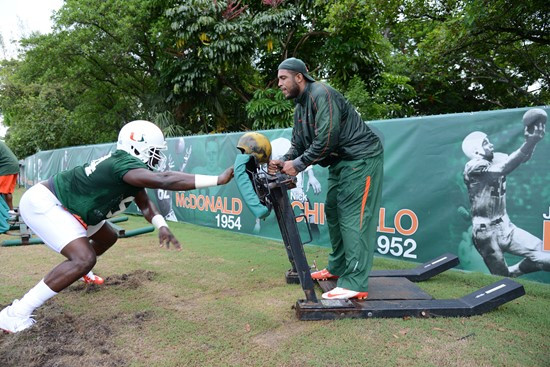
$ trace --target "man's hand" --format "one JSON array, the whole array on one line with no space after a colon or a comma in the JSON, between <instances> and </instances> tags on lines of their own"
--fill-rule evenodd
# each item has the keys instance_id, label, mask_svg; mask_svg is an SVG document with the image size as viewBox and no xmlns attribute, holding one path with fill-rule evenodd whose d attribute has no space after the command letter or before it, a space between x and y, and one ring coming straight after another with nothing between
<instances>
[{"instance_id":1,"label":"man's hand","mask_svg":"<svg viewBox=\"0 0 550 367\"><path fill-rule=\"evenodd\" d=\"M272 175L273 175L278 171L280 171L283 166L283 161L279 160L270 160L268 166L268 173Z\"/></svg>"},{"instance_id":2,"label":"man's hand","mask_svg":"<svg viewBox=\"0 0 550 367\"><path fill-rule=\"evenodd\" d=\"M290 161L285 161L281 170L281 172L291 176L295 176L299 173L295 168L292 160L288 160Z\"/></svg>"},{"instance_id":3,"label":"man's hand","mask_svg":"<svg viewBox=\"0 0 550 367\"><path fill-rule=\"evenodd\" d=\"M170 244L172 243L175 249L179 251L181 251L181 245L171 232L168 227L163 226L159 228L159 241L160 247L165 247L168 249L170 248Z\"/></svg>"},{"instance_id":4,"label":"man's hand","mask_svg":"<svg viewBox=\"0 0 550 367\"><path fill-rule=\"evenodd\" d=\"M529 126L524 127L524 134L526 141L532 144L535 144L542 140L545 134L545 124L541 122L536 124L532 126L534 131L530 132L529 131Z\"/></svg>"},{"instance_id":5,"label":"man's hand","mask_svg":"<svg viewBox=\"0 0 550 367\"><path fill-rule=\"evenodd\" d=\"M217 184L220 185L224 185L231 181L234 175L234 171L233 167L228 167L220 176L219 174Z\"/></svg>"}]
</instances>

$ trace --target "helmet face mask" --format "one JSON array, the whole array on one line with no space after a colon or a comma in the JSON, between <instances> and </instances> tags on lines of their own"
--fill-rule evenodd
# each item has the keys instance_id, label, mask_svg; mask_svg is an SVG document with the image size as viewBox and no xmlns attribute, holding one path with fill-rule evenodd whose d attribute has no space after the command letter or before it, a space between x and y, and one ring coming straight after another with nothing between
<instances>
[{"instance_id":1,"label":"helmet face mask","mask_svg":"<svg viewBox=\"0 0 550 367\"><path fill-rule=\"evenodd\" d=\"M272 150L271 144L267 138L267 137L262 134L255 132L248 132L241 136L238 142L237 147L243 154L249 154L254 156L259 164L268 163L271 156Z\"/></svg>"},{"instance_id":2,"label":"helmet face mask","mask_svg":"<svg viewBox=\"0 0 550 367\"><path fill-rule=\"evenodd\" d=\"M161 151L166 149L167 148L160 149L162 148L153 147L155 148L149 148L147 155L149 158L147 161L147 165L152 169L159 168L162 162L162 164L166 165L166 161L167 159L165 155L165 154Z\"/></svg>"},{"instance_id":3,"label":"helmet face mask","mask_svg":"<svg viewBox=\"0 0 550 367\"><path fill-rule=\"evenodd\" d=\"M128 123L122 127L119 133L117 145L117 150L122 150L137 158L148 166L149 168L154 169L165 157L162 151L166 149L166 143L162 131L154 124L148 121L142 120L137 120Z\"/></svg>"}]
</instances>

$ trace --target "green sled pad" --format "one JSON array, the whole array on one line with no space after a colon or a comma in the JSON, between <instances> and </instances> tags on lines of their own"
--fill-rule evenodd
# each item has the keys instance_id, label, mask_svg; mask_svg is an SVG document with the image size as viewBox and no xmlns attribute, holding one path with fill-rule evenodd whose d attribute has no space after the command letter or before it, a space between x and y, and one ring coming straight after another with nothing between
<instances>
[{"instance_id":1,"label":"green sled pad","mask_svg":"<svg viewBox=\"0 0 550 367\"><path fill-rule=\"evenodd\" d=\"M250 160L254 160L253 156L245 154L236 155L234 166L234 177L240 194L247 206L256 218L264 219L270 214L270 210L266 206L261 203L259 198L255 191L250 177L246 167Z\"/></svg>"}]
</instances>

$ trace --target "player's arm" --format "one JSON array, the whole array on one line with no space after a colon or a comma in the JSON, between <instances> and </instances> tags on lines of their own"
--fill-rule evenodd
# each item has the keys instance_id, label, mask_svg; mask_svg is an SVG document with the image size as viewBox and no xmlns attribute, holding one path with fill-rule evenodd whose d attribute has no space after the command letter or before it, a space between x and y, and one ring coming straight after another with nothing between
<instances>
[{"instance_id":1,"label":"player's arm","mask_svg":"<svg viewBox=\"0 0 550 367\"><path fill-rule=\"evenodd\" d=\"M134 169L129 171L123 176L123 180L130 185L137 187L157 189L162 189L176 191L183 191L212 186L227 184L233 177L233 168L231 167L226 169L223 173L217 176L198 175L175 171L157 172L153 172L143 168Z\"/></svg>"},{"instance_id":2,"label":"player's arm","mask_svg":"<svg viewBox=\"0 0 550 367\"><path fill-rule=\"evenodd\" d=\"M545 136L544 126L535 126L534 130L531 134L526 127L524 132L525 140L521 147L509 155L507 159L500 163L494 164L489 170L489 172L504 175L506 175L514 170L522 163L528 161L531 157L537 143Z\"/></svg>"},{"instance_id":3,"label":"player's arm","mask_svg":"<svg viewBox=\"0 0 550 367\"><path fill-rule=\"evenodd\" d=\"M156 207L147 195L145 189L141 189L135 197L134 201L147 221L153 224L159 231L159 243L161 247L165 245L168 249L172 243L175 249L181 250L181 245L171 232L164 218Z\"/></svg>"}]
</instances>

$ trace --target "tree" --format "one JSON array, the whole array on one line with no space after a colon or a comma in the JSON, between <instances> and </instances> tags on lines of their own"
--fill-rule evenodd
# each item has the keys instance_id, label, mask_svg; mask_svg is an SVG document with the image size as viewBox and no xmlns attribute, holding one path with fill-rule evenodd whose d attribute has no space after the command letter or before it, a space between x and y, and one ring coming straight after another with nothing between
<instances>
[{"instance_id":1,"label":"tree","mask_svg":"<svg viewBox=\"0 0 550 367\"><path fill-rule=\"evenodd\" d=\"M167 134L207 133L292 126L293 105L277 89L277 67L282 60L291 56L303 59L314 77L339 89L359 110L365 120L548 104L550 99L548 31L550 20L542 0L517 1L507 0L405 0L125 0L67 0L55 17L55 31L48 35L32 35L24 40L21 59L0 64L0 109L9 127L8 143L21 157L40 149L114 141L121 125L133 119L148 119L160 124Z\"/></svg>"},{"instance_id":2,"label":"tree","mask_svg":"<svg viewBox=\"0 0 550 367\"><path fill-rule=\"evenodd\" d=\"M549 60L548 41L549 13L544 11L543 1L518 2L506 0L491 1L477 0L470 1L452 0L427 2L422 0L410 0L395 8L394 13L383 13L389 27L384 34L393 46L397 56L396 60L403 70L408 67L407 75L417 94L414 102L415 114L431 114L481 110L545 104L548 100L548 66Z\"/></svg>"}]
</instances>

